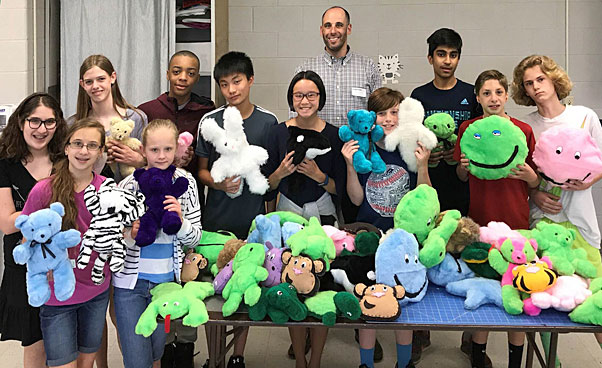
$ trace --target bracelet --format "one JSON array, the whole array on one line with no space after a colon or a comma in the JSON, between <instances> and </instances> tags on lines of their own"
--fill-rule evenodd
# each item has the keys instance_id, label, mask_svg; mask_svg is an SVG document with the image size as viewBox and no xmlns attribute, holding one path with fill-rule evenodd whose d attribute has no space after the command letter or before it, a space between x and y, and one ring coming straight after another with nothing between
<instances>
[{"instance_id":1,"label":"bracelet","mask_svg":"<svg viewBox=\"0 0 602 368\"><path fill-rule=\"evenodd\" d=\"M326 174L325 173L326 177L324 181L325 182L319 183L317 184L321 187L325 187L324 186L328 185L329 181L329 176Z\"/></svg>"}]
</instances>

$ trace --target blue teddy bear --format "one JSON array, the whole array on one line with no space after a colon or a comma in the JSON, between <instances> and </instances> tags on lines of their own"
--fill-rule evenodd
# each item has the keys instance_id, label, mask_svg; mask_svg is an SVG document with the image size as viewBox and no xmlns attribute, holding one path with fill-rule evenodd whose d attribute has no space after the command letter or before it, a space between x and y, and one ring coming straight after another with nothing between
<instances>
[{"instance_id":1,"label":"blue teddy bear","mask_svg":"<svg viewBox=\"0 0 602 368\"><path fill-rule=\"evenodd\" d=\"M382 173L386 170L386 165L375 148L375 142L379 141L385 134L381 126L375 124L376 118L376 113L372 111L362 110L350 110L347 115L348 119L348 124L339 128L339 137L344 142L352 140L358 141L359 150L354 153L353 158L353 166L357 173L364 174L372 171L376 173Z\"/></svg>"},{"instance_id":2,"label":"blue teddy bear","mask_svg":"<svg viewBox=\"0 0 602 368\"><path fill-rule=\"evenodd\" d=\"M280 218L277 214L270 217L260 214L255 219L256 227L249 235L247 239L247 243L258 243L263 244L266 251L273 248L282 248ZM271 246L266 245L270 242Z\"/></svg>"},{"instance_id":3,"label":"blue teddy bear","mask_svg":"<svg viewBox=\"0 0 602 368\"><path fill-rule=\"evenodd\" d=\"M65 301L73 295L75 288L75 276L66 249L78 245L82 237L80 232L74 229L61 231L62 221L65 211L62 203L56 202L51 204L49 208L39 210L29 215L20 215L15 222L15 227L20 230L26 241L18 246L13 251L13 256L16 263L21 264L27 264L27 288L29 304L35 307L39 307L48 301L51 293L47 278L47 271L53 271L55 298L60 301Z\"/></svg>"}]
</instances>

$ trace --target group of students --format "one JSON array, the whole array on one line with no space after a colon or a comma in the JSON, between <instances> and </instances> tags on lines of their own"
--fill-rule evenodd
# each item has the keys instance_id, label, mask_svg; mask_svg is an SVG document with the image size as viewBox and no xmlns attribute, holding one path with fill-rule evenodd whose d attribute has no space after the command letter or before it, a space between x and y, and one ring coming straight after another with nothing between
<instances>
[{"instance_id":1,"label":"group of students","mask_svg":"<svg viewBox=\"0 0 602 368\"><path fill-rule=\"evenodd\" d=\"M419 143L415 153L418 173L411 172L398 153L384 150L383 140L374 143L387 167L384 173L357 174L351 158L358 149L357 141L341 143L337 128L317 115L328 98L324 84L318 73L307 69L293 76L287 92L288 105L297 115L279 124L275 115L249 101L254 75L251 59L242 52L228 52L215 64L214 77L228 105L238 108L244 121L243 126L249 143L266 148L270 156L262 171L269 180L269 192L264 196L253 194L234 176L216 184L209 173L219 153L197 133L205 118L213 118L222 126L225 106L216 109L211 101L190 92L198 79L199 61L193 53L184 50L171 57L166 77L171 84L168 92L136 108L127 103L118 88L116 72L107 57L93 54L82 63L76 115L65 120L58 102L45 93L36 93L24 99L14 112L0 138L0 229L4 234L5 271L0 292L0 339L22 341L25 366L92 367L96 358L100 366L106 365L106 341L102 352L107 306L116 327L125 367L159 367L168 337L160 327L148 339L134 333L134 326L151 299L150 290L159 283L179 280L184 249L198 244L204 231L228 230L243 240L255 215L278 210L317 214L323 224L360 221L372 223L384 231L393 227L393 212L401 197L421 183L436 187L443 209L458 208L482 226L491 221L504 221L514 228L530 228L529 217L574 228L580 234L574 245L585 249L602 276L599 248L600 239L590 187L599 177L587 184L574 179L564 185L561 197L545 192L530 156L538 136L553 125L583 125L602 148L602 129L595 113L586 107L562 105L561 100L569 94L572 85L567 75L553 60L545 56L528 56L515 67L511 95L518 104L537 106L524 123L507 115L504 106L509 96L509 83L502 73L491 69L479 74L474 87L457 79L454 75L461 54L462 40L456 32L443 28L429 37L428 59L434 68L435 80L412 91L412 96L423 103L427 115L446 110L455 118L461 136L469 123L494 114L509 119L526 134L530 157L507 178L491 181L481 180L471 175L459 146L433 154ZM105 283L93 285L88 271L75 268L76 288L73 297L62 303L53 298L39 309L28 306L25 282L25 268L12 260L12 249L23 240L13 223L19 214L30 214L58 200L65 206L63 229L74 228L84 234L92 219L83 202L83 190L92 183L97 189L109 174L124 188L137 192L139 186L134 176L120 177L118 172L107 171L107 161L139 167L165 169L174 163L178 167L173 178L186 177L190 186L181 198L165 197L165 209L176 212L182 220L181 230L174 236L159 232L153 244L140 249L133 243L140 223L136 223L124 233L128 246L125 270L112 275L105 265ZM290 328L292 351L297 367L319 367L328 329L322 328ZM319 132L330 141L330 152L294 165L287 147L291 126ZM376 123L382 127L386 136L399 126L399 105L404 97L400 92L384 87L369 94L366 109L376 112ZM430 344L427 333L396 330L398 367L414 366L422 349ZM132 119L136 124L132 135L142 141L140 152L106 138L111 118ZM173 360L185 357L188 363L165 362L173 367L191 363L197 329L171 337ZM476 332L465 339L472 366L480 368L490 365L485 352L487 332ZM362 329L359 334L361 366L374 367L375 330ZM509 334L509 367L520 367L524 333ZM197 138L185 157L177 162L175 156L178 134L186 129ZM227 367L242 367L247 330L237 340ZM359 209L356 218L342 218L338 209L344 192ZM311 344L311 358L306 361L306 338ZM445 105L451 101L462 106L464 112ZM79 247L69 249L69 257L75 260ZM475 116L478 102L483 116ZM452 157L459 165L445 163ZM429 163L440 164L429 170Z\"/></svg>"}]
</instances>

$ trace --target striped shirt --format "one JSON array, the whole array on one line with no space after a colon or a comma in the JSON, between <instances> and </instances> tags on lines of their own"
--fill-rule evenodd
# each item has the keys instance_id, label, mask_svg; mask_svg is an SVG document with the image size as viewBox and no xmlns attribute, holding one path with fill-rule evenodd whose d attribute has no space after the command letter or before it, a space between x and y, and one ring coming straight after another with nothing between
<instances>
[{"instance_id":1,"label":"striped shirt","mask_svg":"<svg viewBox=\"0 0 602 368\"><path fill-rule=\"evenodd\" d=\"M367 109L367 99L373 91L381 87L382 81L377 67L371 58L353 52L348 48L347 54L341 58L335 58L324 50L322 54L306 60L296 69L295 74L301 71L312 70L320 76L326 89L326 102L323 108L318 114L322 119L337 127L347 124L347 111L354 109Z\"/></svg>"},{"instance_id":2,"label":"striped shirt","mask_svg":"<svg viewBox=\"0 0 602 368\"><path fill-rule=\"evenodd\" d=\"M181 228L176 235L168 236L172 239L164 242L172 244L172 275L175 275L176 281L180 282L180 275L184 254L183 247L193 247L199 244L201 237L201 214L197 186L196 182L190 173L178 167L174 174L174 181L179 177L186 177L188 180L188 190L177 199L181 205L183 219ZM149 273L145 263L141 258L141 249L135 245L135 241L131 237L129 228L126 232L125 240L128 247L126 251L126 256L124 269L120 272L113 275L113 285L120 288L133 289L139 276L139 273ZM119 183L119 187L134 191L139 191L138 183L131 174ZM158 241L164 243L163 237L158 237Z\"/></svg>"},{"instance_id":3,"label":"striped shirt","mask_svg":"<svg viewBox=\"0 0 602 368\"><path fill-rule=\"evenodd\" d=\"M144 247L140 251L138 271L138 278L150 281L157 284L165 282L172 282L174 279L173 257L174 253L173 242L173 236L168 235L160 231L154 243Z\"/></svg>"}]
</instances>

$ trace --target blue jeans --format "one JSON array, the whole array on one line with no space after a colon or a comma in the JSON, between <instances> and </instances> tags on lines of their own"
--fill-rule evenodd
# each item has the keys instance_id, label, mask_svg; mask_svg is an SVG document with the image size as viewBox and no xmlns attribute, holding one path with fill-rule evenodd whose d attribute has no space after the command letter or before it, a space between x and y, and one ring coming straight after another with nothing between
<instances>
[{"instance_id":1,"label":"blue jeans","mask_svg":"<svg viewBox=\"0 0 602 368\"><path fill-rule=\"evenodd\" d=\"M153 362L161 359L166 341L166 335L163 324L159 324L153 334L148 338L135 334L135 327L141 315L151 302L151 296L150 291L156 284L146 280L138 279L134 289L127 289L114 287L114 297L117 327L120 340L124 364L125 368L147 368L152 367Z\"/></svg>"},{"instance_id":2,"label":"blue jeans","mask_svg":"<svg viewBox=\"0 0 602 368\"><path fill-rule=\"evenodd\" d=\"M47 361L47 366L60 366L76 360L79 353L95 353L99 348L101 344L109 298L108 290L86 302L72 305L54 306L43 305L40 309L40 321Z\"/></svg>"}]
</instances>

